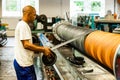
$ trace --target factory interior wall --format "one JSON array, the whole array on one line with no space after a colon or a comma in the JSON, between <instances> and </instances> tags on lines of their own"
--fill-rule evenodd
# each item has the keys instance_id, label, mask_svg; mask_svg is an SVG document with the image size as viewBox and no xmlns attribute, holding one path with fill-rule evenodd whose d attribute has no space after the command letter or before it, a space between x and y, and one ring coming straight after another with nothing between
<instances>
[{"instance_id":1,"label":"factory interior wall","mask_svg":"<svg viewBox=\"0 0 120 80\"><path fill-rule=\"evenodd\" d=\"M70 6L70 0L40 0L39 3L40 3L39 8L40 6L39 10L40 8L40 13L38 14L44 14L48 17L54 17L58 16L64 18L65 16L66 11L68 14L70 10L69 8ZM4 23L8 23L9 24L8 28L9 26L9 29L14 31L14 30L16 26L16 25L20 18L18 18L8 17L10 18L6 17L4 18L2 18L2 22ZM104 0L106 1L105 4L105 12L107 12L107 10L112 10L113 13L114 9L114 3L113 5L114 1L115 0ZM2 16L2 5L0 5L0 19ZM117 8L118 9L117 12L118 14L120 11L120 10L119 6L120 8L120 5L118 5ZM0 4L2 4L2 0L0 0ZM13 35L14 32L11 34ZM9 35L11 35L10 33Z\"/></svg>"},{"instance_id":2,"label":"factory interior wall","mask_svg":"<svg viewBox=\"0 0 120 80\"><path fill-rule=\"evenodd\" d=\"M2 0L0 0L0 19L2 16L2 5L1 7L2 3Z\"/></svg>"},{"instance_id":3,"label":"factory interior wall","mask_svg":"<svg viewBox=\"0 0 120 80\"><path fill-rule=\"evenodd\" d=\"M69 12L69 8L70 4L69 6L69 0L40 0L40 5L39 3L40 7L40 14L45 14L49 17L56 17L54 16L64 17L65 12Z\"/></svg>"}]
</instances>

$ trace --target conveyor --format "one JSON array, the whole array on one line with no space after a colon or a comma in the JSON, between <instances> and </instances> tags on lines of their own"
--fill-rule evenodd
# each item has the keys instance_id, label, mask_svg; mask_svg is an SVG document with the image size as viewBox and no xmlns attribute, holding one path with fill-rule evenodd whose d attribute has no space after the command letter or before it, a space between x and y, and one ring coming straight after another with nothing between
<instances>
[{"instance_id":1,"label":"conveyor","mask_svg":"<svg viewBox=\"0 0 120 80\"><path fill-rule=\"evenodd\" d=\"M77 36L81 34L82 34L80 38L70 43L68 47L68 44L67 47L65 46L58 49L53 50L53 52L55 52L57 56L57 60L55 64L52 66L50 67L54 68L55 74L56 74L52 80L100 80L114 80L118 79L119 80L120 77L119 72L120 74L119 65L119 55L120 49L119 45L120 41L120 35L118 34L110 33L96 30L92 30L84 28L82 28L74 26L67 22L59 22L53 25L53 33L56 38L61 41L66 41L76 37ZM73 56L73 54L77 56L83 57L85 59L85 63L82 65L78 65L71 63L67 58ZM40 34L40 40L43 46L55 47L53 46L56 46L51 43L49 41L43 34ZM60 76L56 78L55 76ZM47 67L44 65L43 65L43 66Z\"/></svg>"}]
</instances>

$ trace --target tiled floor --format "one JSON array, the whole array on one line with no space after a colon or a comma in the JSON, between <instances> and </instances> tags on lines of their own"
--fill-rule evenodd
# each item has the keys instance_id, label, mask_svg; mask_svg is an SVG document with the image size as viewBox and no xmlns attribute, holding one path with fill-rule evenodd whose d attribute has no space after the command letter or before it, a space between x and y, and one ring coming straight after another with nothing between
<instances>
[{"instance_id":1,"label":"tiled floor","mask_svg":"<svg viewBox=\"0 0 120 80\"><path fill-rule=\"evenodd\" d=\"M0 68L0 80L17 80L16 77L13 65L14 53L13 49L14 51L14 38L8 38L8 42L4 47L0 47L0 63L1 61Z\"/></svg>"}]
</instances>

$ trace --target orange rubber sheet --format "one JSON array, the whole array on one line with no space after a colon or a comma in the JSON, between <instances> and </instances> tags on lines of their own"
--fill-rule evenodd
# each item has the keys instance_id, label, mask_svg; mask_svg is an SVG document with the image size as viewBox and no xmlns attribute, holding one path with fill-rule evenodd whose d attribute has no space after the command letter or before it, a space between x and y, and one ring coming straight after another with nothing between
<instances>
[{"instance_id":1,"label":"orange rubber sheet","mask_svg":"<svg viewBox=\"0 0 120 80\"><path fill-rule=\"evenodd\" d=\"M86 53L95 59L108 67L113 70L113 61L115 52L117 48L120 43L120 34L116 34L107 32L99 31L95 31L91 33L86 37L85 42L85 49Z\"/></svg>"}]
</instances>

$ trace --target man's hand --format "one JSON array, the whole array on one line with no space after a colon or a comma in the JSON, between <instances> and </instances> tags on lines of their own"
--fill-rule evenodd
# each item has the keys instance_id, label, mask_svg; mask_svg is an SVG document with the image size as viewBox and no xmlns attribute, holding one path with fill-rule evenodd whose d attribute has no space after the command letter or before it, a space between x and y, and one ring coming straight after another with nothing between
<instances>
[{"instance_id":1,"label":"man's hand","mask_svg":"<svg viewBox=\"0 0 120 80\"><path fill-rule=\"evenodd\" d=\"M44 54L45 56L49 56L51 53L51 52L50 48L46 47L44 47Z\"/></svg>"}]
</instances>

